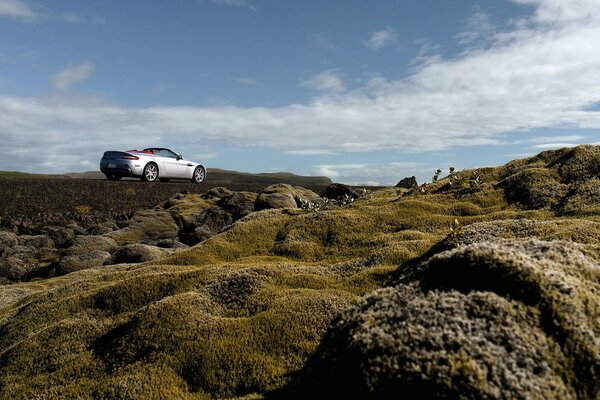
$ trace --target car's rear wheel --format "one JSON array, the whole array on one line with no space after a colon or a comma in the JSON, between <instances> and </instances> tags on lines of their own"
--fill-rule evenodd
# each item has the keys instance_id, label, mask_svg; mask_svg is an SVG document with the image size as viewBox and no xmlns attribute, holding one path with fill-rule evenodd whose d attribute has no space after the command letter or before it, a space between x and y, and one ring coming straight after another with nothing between
<instances>
[{"instance_id":1,"label":"car's rear wheel","mask_svg":"<svg viewBox=\"0 0 600 400\"><path fill-rule=\"evenodd\" d=\"M198 166L194 171L192 178L192 182L195 183L199 183L203 182L206 176L206 171L204 167L200 166Z\"/></svg>"},{"instance_id":2,"label":"car's rear wheel","mask_svg":"<svg viewBox=\"0 0 600 400\"><path fill-rule=\"evenodd\" d=\"M143 181L150 182L154 182L157 180L159 171L157 165L153 163L148 163L144 168L143 173L141 178Z\"/></svg>"},{"instance_id":3,"label":"car's rear wheel","mask_svg":"<svg viewBox=\"0 0 600 400\"><path fill-rule=\"evenodd\" d=\"M105 174L106 178L109 180L113 181L117 181L121 179L122 177L119 175L109 174Z\"/></svg>"}]
</instances>

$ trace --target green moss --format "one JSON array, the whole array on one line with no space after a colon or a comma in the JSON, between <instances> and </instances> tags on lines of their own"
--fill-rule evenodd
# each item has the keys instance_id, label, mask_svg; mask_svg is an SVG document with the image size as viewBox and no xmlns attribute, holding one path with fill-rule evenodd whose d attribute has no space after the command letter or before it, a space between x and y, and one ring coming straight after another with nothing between
<instances>
[{"instance_id":1,"label":"green moss","mask_svg":"<svg viewBox=\"0 0 600 400\"><path fill-rule=\"evenodd\" d=\"M534 158L511 163L501 168L459 172L482 175L483 183L477 187L448 185L448 177L428 186L426 193L388 189L376 191L352 204L318 211L295 210L268 210L249 214L225 231L189 249L181 250L166 259L143 264L104 266L42 281L0 286L0 398L208 398L232 396L258 396L288 384L291 375L300 370L317 347L332 318L359 298L389 283L397 266L423 255L448 235L456 218L462 227L450 246L466 246L486 239L531 237L547 240L567 240L596 245L600 242L600 218L597 205L598 178L588 179L586 174L594 173L594 148L544 153ZM110 234L120 243L172 236L190 218L215 205L222 193L214 190L212 195L181 195L164 205L165 211L155 210L135 215L128 227ZM461 379L447 383L454 388L471 379L479 382L482 362L471 353L452 353L451 361L439 367L454 371L451 375ZM488 297L475 294L467 299L474 309L485 301L508 302L497 294ZM520 307L517 316L507 312L506 320L539 321ZM595 296L579 292L581 303L595 308ZM445 299L439 298L433 311L445 315ZM416 296L408 309L420 309ZM573 155L584 168L567 162ZM462 314L448 322L461 324ZM527 331L520 332L518 342L527 338ZM574 217L556 219L556 212ZM256 194L244 194L247 200L255 199Z\"/></svg>"},{"instance_id":2,"label":"green moss","mask_svg":"<svg viewBox=\"0 0 600 400\"><path fill-rule=\"evenodd\" d=\"M574 184L571 195L564 201L559 210L560 214L577 216L600 215L600 179L596 178L585 181L579 184Z\"/></svg>"},{"instance_id":3,"label":"green moss","mask_svg":"<svg viewBox=\"0 0 600 400\"><path fill-rule=\"evenodd\" d=\"M555 162L562 177L568 183L579 182L600 176L600 146L595 146L585 145L576 147L567 151Z\"/></svg>"},{"instance_id":4,"label":"green moss","mask_svg":"<svg viewBox=\"0 0 600 400\"><path fill-rule=\"evenodd\" d=\"M560 176L557 171L544 168L530 168L514 174L502 181L499 185L504 188L507 199L512 202L518 202L531 209L553 209L557 207L561 200L567 193L568 187L560 182Z\"/></svg>"}]
</instances>

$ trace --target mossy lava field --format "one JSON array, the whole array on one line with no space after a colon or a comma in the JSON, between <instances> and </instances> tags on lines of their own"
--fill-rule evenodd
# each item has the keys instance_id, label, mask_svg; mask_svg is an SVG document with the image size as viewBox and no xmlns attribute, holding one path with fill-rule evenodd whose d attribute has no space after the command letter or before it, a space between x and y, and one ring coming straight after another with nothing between
<instances>
[{"instance_id":1,"label":"mossy lava field","mask_svg":"<svg viewBox=\"0 0 600 400\"><path fill-rule=\"evenodd\" d=\"M436 182L410 188L358 189L338 185L316 188L281 184L260 186L161 184L14 177L0 180L4 198L0 213L0 399L211 399L216 398L283 399L333 398L599 399L600 390L600 146L582 146L545 152L501 166L442 174Z\"/></svg>"}]
</instances>

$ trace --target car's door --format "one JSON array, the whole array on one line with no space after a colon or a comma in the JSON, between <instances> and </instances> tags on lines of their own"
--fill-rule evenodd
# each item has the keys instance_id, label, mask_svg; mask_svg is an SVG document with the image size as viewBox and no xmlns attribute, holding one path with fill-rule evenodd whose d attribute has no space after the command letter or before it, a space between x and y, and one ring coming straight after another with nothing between
<instances>
[{"instance_id":1,"label":"car's door","mask_svg":"<svg viewBox=\"0 0 600 400\"><path fill-rule=\"evenodd\" d=\"M176 153L166 149L160 149L156 155L161 158L161 162L163 166L165 173L164 175L160 175L166 178L187 178L187 162L183 162Z\"/></svg>"}]
</instances>

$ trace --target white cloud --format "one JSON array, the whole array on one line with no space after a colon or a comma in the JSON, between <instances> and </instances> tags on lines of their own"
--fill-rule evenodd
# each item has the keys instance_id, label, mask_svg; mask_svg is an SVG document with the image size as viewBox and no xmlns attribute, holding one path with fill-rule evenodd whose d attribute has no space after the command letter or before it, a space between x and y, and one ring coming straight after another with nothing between
<instances>
[{"instance_id":1,"label":"white cloud","mask_svg":"<svg viewBox=\"0 0 600 400\"><path fill-rule=\"evenodd\" d=\"M316 165L312 168L316 175L325 176L332 178L336 178L342 175L346 175L350 172L352 172L354 176L357 172L361 176L369 176L360 171L368 169L368 164L336 164L334 165Z\"/></svg>"},{"instance_id":2,"label":"white cloud","mask_svg":"<svg viewBox=\"0 0 600 400\"><path fill-rule=\"evenodd\" d=\"M0 0L0 17L4 17L13 18L21 21L30 22L57 21L71 23L84 23L101 24L106 23L105 17L95 14L80 14L71 12L57 13L52 11L45 7L28 0Z\"/></svg>"},{"instance_id":3,"label":"white cloud","mask_svg":"<svg viewBox=\"0 0 600 400\"><path fill-rule=\"evenodd\" d=\"M336 153L330 150L318 149L302 149L298 150L292 150L286 151L283 153L290 155L303 156L324 155L332 155L336 154Z\"/></svg>"},{"instance_id":4,"label":"white cloud","mask_svg":"<svg viewBox=\"0 0 600 400\"><path fill-rule=\"evenodd\" d=\"M94 64L87 62L84 63L67 67L64 68L55 74L52 79L53 86L58 90L62 91L69 90L72 86L89 78L94 69Z\"/></svg>"},{"instance_id":5,"label":"white cloud","mask_svg":"<svg viewBox=\"0 0 600 400\"><path fill-rule=\"evenodd\" d=\"M362 43L370 49L376 50L386 46L396 43L398 39L397 34L394 29L390 27L386 27L385 29L378 31L373 32L369 38Z\"/></svg>"},{"instance_id":6,"label":"white cloud","mask_svg":"<svg viewBox=\"0 0 600 400\"><path fill-rule=\"evenodd\" d=\"M344 83L337 70L329 70L320 73L314 76L309 79L300 82L300 86L302 87L319 91L330 92L341 92L345 90Z\"/></svg>"},{"instance_id":7,"label":"white cloud","mask_svg":"<svg viewBox=\"0 0 600 400\"><path fill-rule=\"evenodd\" d=\"M533 137L526 140L526 142L535 143L566 142L582 141L588 138L582 135L563 135L561 136L543 136Z\"/></svg>"},{"instance_id":8,"label":"white cloud","mask_svg":"<svg viewBox=\"0 0 600 400\"><path fill-rule=\"evenodd\" d=\"M538 149L545 149L543 150L550 149L556 149L566 147L574 147L578 145L579 144L569 143L564 143L560 142L562 143L545 143L533 146L533 148Z\"/></svg>"},{"instance_id":9,"label":"white cloud","mask_svg":"<svg viewBox=\"0 0 600 400\"><path fill-rule=\"evenodd\" d=\"M23 0L0 0L0 16L25 20L31 21L37 19L39 16L33 7L27 2Z\"/></svg>"},{"instance_id":10,"label":"white cloud","mask_svg":"<svg viewBox=\"0 0 600 400\"><path fill-rule=\"evenodd\" d=\"M467 21L465 30L456 36L460 43L469 45L480 40L486 41L491 36L495 30L495 27L489 15L481 10L480 6L477 6Z\"/></svg>"},{"instance_id":11,"label":"white cloud","mask_svg":"<svg viewBox=\"0 0 600 400\"><path fill-rule=\"evenodd\" d=\"M536 6L535 21L545 23L551 23L560 22L558 23L577 21L584 19L592 20L598 17L599 9L599 5L597 0L510 0L516 3Z\"/></svg>"},{"instance_id":12,"label":"white cloud","mask_svg":"<svg viewBox=\"0 0 600 400\"><path fill-rule=\"evenodd\" d=\"M433 169L422 163L414 162L392 162L383 164L369 163L355 163L339 164L317 165L313 166L313 174L318 175L327 176L334 180L356 185L371 185L375 186L382 181L388 184L395 184L401 179L408 176L416 176L421 180L429 179Z\"/></svg>"},{"instance_id":13,"label":"white cloud","mask_svg":"<svg viewBox=\"0 0 600 400\"><path fill-rule=\"evenodd\" d=\"M519 159L531 157L535 155L534 153L509 153L511 154L506 154L505 157L509 157L511 159Z\"/></svg>"},{"instance_id":14,"label":"white cloud","mask_svg":"<svg viewBox=\"0 0 600 400\"><path fill-rule=\"evenodd\" d=\"M10 169L26 160L31 168L39 167L49 153L74 154L82 160L92 159L108 147L118 149L149 143L160 143L194 153L199 142L207 146L220 145L251 146L288 151L317 148L338 153L380 150L404 152L444 151L451 148L505 143L509 132L524 131L527 138L532 135L526 132L541 128L569 128L575 131L572 136L582 136L575 130L581 128L600 129L600 112L591 110L591 106L600 102L600 16L587 6L595 2L563 0L538 0L538 11L511 32L496 35L488 48L469 51L451 60L438 60L416 68L413 74L401 80L378 79L376 83L354 91L341 91L344 82L324 79L313 87L330 90L306 103L277 107L241 107L226 105L207 107L125 107L104 102L73 100L74 93L62 93L62 98L33 98L0 95L0 169ZM89 76L91 68L85 68L77 74L61 74L62 78L55 78L57 88L67 88ZM321 170L333 176L352 178L356 172L331 165L322 165ZM560 12L549 24L546 10L557 4L577 10ZM541 146L573 144L578 139L562 139L530 144ZM372 168L364 168L372 177L376 176ZM64 157L63 165L76 163ZM386 180L364 176L361 180ZM340 78L334 69L329 75ZM590 133L591 141L598 138Z\"/></svg>"},{"instance_id":15,"label":"white cloud","mask_svg":"<svg viewBox=\"0 0 600 400\"><path fill-rule=\"evenodd\" d=\"M389 164L391 167L405 169L410 169L412 170L423 167L426 164L419 162L390 162Z\"/></svg>"}]
</instances>

